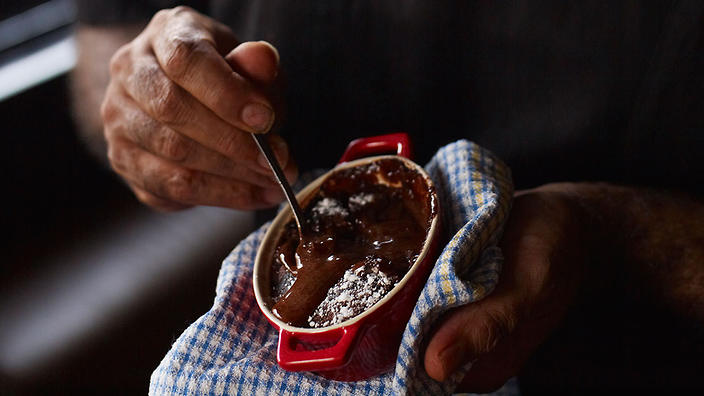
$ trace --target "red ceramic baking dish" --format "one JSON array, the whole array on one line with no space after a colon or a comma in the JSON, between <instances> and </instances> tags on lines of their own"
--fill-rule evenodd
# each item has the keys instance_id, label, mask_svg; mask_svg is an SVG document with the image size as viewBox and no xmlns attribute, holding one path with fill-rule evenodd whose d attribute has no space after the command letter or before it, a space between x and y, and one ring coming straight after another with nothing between
<instances>
[{"instance_id":1,"label":"red ceramic baking dish","mask_svg":"<svg viewBox=\"0 0 704 396\"><path fill-rule=\"evenodd\" d=\"M293 219L289 209L282 210L271 224L258 251L254 266L253 285L258 305L268 320L279 332L277 359L279 366L290 371L314 371L327 378L344 381L362 380L391 370L394 366L403 331L409 319L418 297L437 258L441 235L439 201L428 174L410 159L411 147L408 136L402 132L388 135L357 139L350 144L336 167L307 186L297 195L299 202L305 202L306 197L314 193L322 183L331 173L344 168L359 166L381 158L394 158L420 173L432 192L431 201L435 208L421 252L409 270L394 288L368 310L339 324L321 328L295 327L280 320L272 311L270 275L274 249L286 223ZM374 155L392 151L395 155Z\"/></svg>"}]
</instances>

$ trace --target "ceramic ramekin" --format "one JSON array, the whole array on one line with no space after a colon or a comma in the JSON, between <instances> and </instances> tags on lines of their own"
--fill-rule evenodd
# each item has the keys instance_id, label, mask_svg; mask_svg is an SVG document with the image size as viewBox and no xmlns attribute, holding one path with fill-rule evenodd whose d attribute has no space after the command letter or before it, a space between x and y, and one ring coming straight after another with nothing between
<instances>
[{"instance_id":1,"label":"ceramic ramekin","mask_svg":"<svg viewBox=\"0 0 704 396\"><path fill-rule=\"evenodd\" d=\"M389 371L394 367L402 335L419 295L436 260L441 237L439 201L435 189L431 187L431 196L435 210L420 255L399 283L376 304L364 312L339 324L322 328L305 328L292 326L280 320L271 311L272 302L270 296L271 287L270 274L274 250L287 222L293 219L290 210L286 209L280 212L269 228L258 251L254 266L253 285L257 303L268 320L279 332L277 359L279 366L290 371L314 371L327 378L343 381L353 381L365 379ZM419 172L424 178L428 186L432 187L432 182L424 169L409 159L411 150L407 134L398 133L355 140L348 147L340 162L336 167L307 186L297 195L299 202L305 202L307 197L315 193L324 180L335 170L363 165L381 158L394 158ZM394 151L396 155L365 157L366 155Z\"/></svg>"}]
</instances>

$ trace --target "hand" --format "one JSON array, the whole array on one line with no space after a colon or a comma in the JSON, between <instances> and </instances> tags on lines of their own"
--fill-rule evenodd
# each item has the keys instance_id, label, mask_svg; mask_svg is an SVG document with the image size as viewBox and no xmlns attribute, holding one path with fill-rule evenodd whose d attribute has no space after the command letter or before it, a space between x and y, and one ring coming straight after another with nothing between
<instances>
[{"instance_id":1,"label":"hand","mask_svg":"<svg viewBox=\"0 0 704 396\"><path fill-rule=\"evenodd\" d=\"M458 390L483 393L495 390L518 373L529 356L559 323L564 316L582 277L583 266L582 225L577 215L578 211L570 199L565 185L554 184L528 191L518 192L500 245L506 257L500 280L495 291L483 300L456 309L448 314L437 328L426 349L425 366L427 373L436 380L443 381L464 363L474 362Z\"/></svg>"},{"instance_id":2,"label":"hand","mask_svg":"<svg viewBox=\"0 0 704 396\"><path fill-rule=\"evenodd\" d=\"M193 205L207 205L246 209L268 207L282 201L283 195L249 133L267 133L275 119L270 92L278 72L278 52L266 42L250 42L239 44L227 27L186 7L158 12L142 33L115 53L110 64L111 79L101 108L109 159L115 171L123 177L141 201L157 209L168 210L180 209ZM296 179L296 166L290 159L286 143L280 137L272 135L268 138L289 180Z\"/></svg>"}]
</instances>

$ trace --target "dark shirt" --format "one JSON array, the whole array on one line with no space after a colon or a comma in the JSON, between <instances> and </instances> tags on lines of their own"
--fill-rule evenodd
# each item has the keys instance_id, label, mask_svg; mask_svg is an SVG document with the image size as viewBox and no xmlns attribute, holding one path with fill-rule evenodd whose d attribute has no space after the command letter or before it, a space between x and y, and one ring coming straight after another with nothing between
<instances>
[{"instance_id":1,"label":"dark shirt","mask_svg":"<svg viewBox=\"0 0 704 396\"><path fill-rule=\"evenodd\" d=\"M569 2L560 0L536 2L427 1L374 1L334 2L306 0L230 1L190 2L198 9L231 26L241 40L267 40L279 48L287 105L280 133L286 137L301 168L331 167L352 138L405 130L412 135L419 164L426 162L440 146L460 138L468 138L496 152L512 168L518 189L555 181L598 180L702 191L704 162L699 158L704 147L704 3L696 1L648 2ZM146 19L156 10L172 2L92 2L84 1L79 14L85 23L113 23Z\"/></svg>"}]
</instances>

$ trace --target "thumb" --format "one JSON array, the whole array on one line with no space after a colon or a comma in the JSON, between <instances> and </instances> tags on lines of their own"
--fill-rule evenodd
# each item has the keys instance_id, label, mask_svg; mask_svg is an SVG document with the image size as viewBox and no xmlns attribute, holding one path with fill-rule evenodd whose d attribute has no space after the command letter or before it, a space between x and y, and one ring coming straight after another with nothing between
<instances>
[{"instance_id":1,"label":"thumb","mask_svg":"<svg viewBox=\"0 0 704 396\"><path fill-rule=\"evenodd\" d=\"M449 315L439 326L428 344L424 359L425 369L429 376L438 381L444 381L454 372L462 366L493 350L498 343L515 329L518 321L516 306L509 295L498 295L494 294L479 302L469 304L452 311Z\"/></svg>"},{"instance_id":2,"label":"thumb","mask_svg":"<svg viewBox=\"0 0 704 396\"><path fill-rule=\"evenodd\" d=\"M278 51L270 43L263 41L245 42L236 47L226 55L225 59L236 72L257 83L263 85L269 85L274 81L278 73L279 59Z\"/></svg>"}]
</instances>

